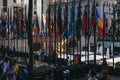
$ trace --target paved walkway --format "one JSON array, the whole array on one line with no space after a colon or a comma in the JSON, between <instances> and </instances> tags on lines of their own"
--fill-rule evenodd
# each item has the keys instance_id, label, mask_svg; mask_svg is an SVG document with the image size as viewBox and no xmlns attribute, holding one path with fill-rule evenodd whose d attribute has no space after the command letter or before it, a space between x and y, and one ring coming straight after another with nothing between
<instances>
[{"instance_id":1,"label":"paved walkway","mask_svg":"<svg viewBox=\"0 0 120 80\"><path fill-rule=\"evenodd\" d=\"M119 77L108 75L108 79L106 80L120 80L120 77ZM87 80L88 79L87 74L86 76L79 79L77 80Z\"/></svg>"}]
</instances>

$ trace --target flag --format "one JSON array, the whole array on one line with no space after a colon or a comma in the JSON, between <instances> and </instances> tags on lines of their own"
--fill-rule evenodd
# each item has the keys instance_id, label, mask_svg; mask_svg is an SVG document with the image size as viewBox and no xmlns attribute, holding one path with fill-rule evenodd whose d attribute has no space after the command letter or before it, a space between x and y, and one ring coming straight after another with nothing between
<instances>
[{"instance_id":1,"label":"flag","mask_svg":"<svg viewBox=\"0 0 120 80\"><path fill-rule=\"evenodd\" d=\"M41 30L42 36L44 33L44 24L43 19L43 15L42 13L41 25ZM38 19L37 17L37 21L38 23ZM37 31L39 28L38 26Z\"/></svg>"},{"instance_id":2,"label":"flag","mask_svg":"<svg viewBox=\"0 0 120 80\"><path fill-rule=\"evenodd\" d=\"M106 32L107 22L106 14L107 13L103 12L103 32L105 37Z\"/></svg>"},{"instance_id":3,"label":"flag","mask_svg":"<svg viewBox=\"0 0 120 80\"><path fill-rule=\"evenodd\" d=\"M69 36L67 35L68 29L68 8L67 3L66 3L64 11L64 21L62 31L62 38L67 38Z\"/></svg>"},{"instance_id":4,"label":"flag","mask_svg":"<svg viewBox=\"0 0 120 80\"><path fill-rule=\"evenodd\" d=\"M102 21L100 17L97 9L96 10L96 17L98 29L98 35L101 37L103 34L103 26Z\"/></svg>"},{"instance_id":5,"label":"flag","mask_svg":"<svg viewBox=\"0 0 120 80\"><path fill-rule=\"evenodd\" d=\"M7 17L6 16L5 21L6 28L8 28L9 22Z\"/></svg>"},{"instance_id":6,"label":"flag","mask_svg":"<svg viewBox=\"0 0 120 80\"><path fill-rule=\"evenodd\" d=\"M48 22L49 24L48 20L49 22L48 17L48 13L46 11L46 34L49 34L48 29Z\"/></svg>"},{"instance_id":7,"label":"flag","mask_svg":"<svg viewBox=\"0 0 120 80\"><path fill-rule=\"evenodd\" d=\"M57 22L56 35L57 38L60 36L62 27L61 22L61 8L62 7L58 6L57 17Z\"/></svg>"},{"instance_id":8,"label":"flag","mask_svg":"<svg viewBox=\"0 0 120 80\"><path fill-rule=\"evenodd\" d=\"M19 18L19 27L20 25L19 30L19 37L22 37L23 38L25 33L24 29L25 31L24 27L25 29L24 21L23 12Z\"/></svg>"},{"instance_id":9,"label":"flag","mask_svg":"<svg viewBox=\"0 0 120 80\"><path fill-rule=\"evenodd\" d=\"M77 19L76 24L76 28L75 32L77 40L81 39L80 38L80 32L81 20L81 13L80 9L81 11L81 6L79 2L79 5L77 9Z\"/></svg>"},{"instance_id":10,"label":"flag","mask_svg":"<svg viewBox=\"0 0 120 80\"><path fill-rule=\"evenodd\" d=\"M85 5L84 13L82 22L83 24L83 32L85 33L84 36L85 34L85 38L87 41L90 37L90 33L87 27L87 21L88 15L87 17L88 11L88 5Z\"/></svg>"},{"instance_id":11,"label":"flag","mask_svg":"<svg viewBox=\"0 0 120 80\"><path fill-rule=\"evenodd\" d=\"M50 34L54 34L54 16L52 16L51 23L51 29L50 32L51 30Z\"/></svg>"},{"instance_id":12,"label":"flag","mask_svg":"<svg viewBox=\"0 0 120 80\"><path fill-rule=\"evenodd\" d=\"M95 25L95 4L93 4L91 12L92 12L91 15L90 27L90 31L92 31L92 29Z\"/></svg>"},{"instance_id":13,"label":"flag","mask_svg":"<svg viewBox=\"0 0 120 80\"><path fill-rule=\"evenodd\" d=\"M68 37L71 38L73 34L73 30L74 18L74 13L73 4L72 7L70 9L70 19L68 31Z\"/></svg>"},{"instance_id":14,"label":"flag","mask_svg":"<svg viewBox=\"0 0 120 80\"><path fill-rule=\"evenodd\" d=\"M115 37L116 33L116 11L114 6L113 9L113 17L111 23L112 21L111 25L113 29L113 34Z\"/></svg>"},{"instance_id":15,"label":"flag","mask_svg":"<svg viewBox=\"0 0 120 80\"><path fill-rule=\"evenodd\" d=\"M10 7L10 17L9 20L11 26L12 24L12 9Z\"/></svg>"},{"instance_id":16,"label":"flag","mask_svg":"<svg viewBox=\"0 0 120 80\"><path fill-rule=\"evenodd\" d=\"M14 25L13 30L13 36L14 38L16 34L18 37L19 27L19 22L18 18L14 16L13 19L13 27Z\"/></svg>"}]
</instances>

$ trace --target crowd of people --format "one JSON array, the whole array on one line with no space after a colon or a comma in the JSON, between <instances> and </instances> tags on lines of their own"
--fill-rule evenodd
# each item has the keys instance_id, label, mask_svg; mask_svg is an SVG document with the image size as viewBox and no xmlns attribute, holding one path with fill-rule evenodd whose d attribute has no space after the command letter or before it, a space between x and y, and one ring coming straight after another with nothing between
<instances>
[{"instance_id":1,"label":"crowd of people","mask_svg":"<svg viewBox=\"0 0 120 80\"><path fill-rule=\"evenodd\" d=\"M18 65L16 61L9 60L6 56L2 56L0 59L0 80L30 80L28 79L29 77L29 72L27 67L22 67L22 68Z\"/></svg>"}]
</instances>

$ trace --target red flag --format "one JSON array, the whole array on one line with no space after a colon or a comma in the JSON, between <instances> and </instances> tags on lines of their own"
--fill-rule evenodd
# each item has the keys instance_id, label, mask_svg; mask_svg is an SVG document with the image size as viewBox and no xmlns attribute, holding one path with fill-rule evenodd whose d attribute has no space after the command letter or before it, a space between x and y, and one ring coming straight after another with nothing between
<instances>
[{"instance_id":1,"label":"red flag","mask_svg":"<svg viewBox=\"0 0 120 80\"><path fill-rule=\"evenodd\" d=\"M44 25L43 18L43 14L42 16L42 21L41 19L42 24L41 28L41 32L44 33Z\"/></svg>"},{"instance_id":2,"label":"red flag","mask_svg":"<svg viewBox=\"0 0 120 80\"><path fill-rule=\"evenodd\" d=\"M85 33L84 36L85 34L85 39L88 40L90 36L89 29L88 31L87 24L87 12L88 6L86 4L85 7L83 18L82 23L83 21L83 32Z\"/></svg>"},{"instance_id":3,"label":"red flag","mask_svg":"<svg viewBox=\"0 0 120 80\"><path fill-rule=\"evenodd\" d=\"M95 5L93 3L92 10L91 16L90 27L90 31L93 29L91 28L95 26Z\"/></svg>"},{"instance_id":4,"label":"red flag","mask_svg":"<svg viewBox=\"0 0 120 80\"><path fill-rule=\"evenodd\" d=\"M105 12L103 14L103 32L105 36L106 32L106 30L105 32L107 24L107 20Z\"/></svg>"}]
</instances>

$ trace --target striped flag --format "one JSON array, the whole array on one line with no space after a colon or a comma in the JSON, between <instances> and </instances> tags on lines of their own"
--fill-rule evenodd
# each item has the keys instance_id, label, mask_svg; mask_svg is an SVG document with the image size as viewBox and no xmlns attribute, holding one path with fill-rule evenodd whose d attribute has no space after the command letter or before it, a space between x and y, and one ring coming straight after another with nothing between
<instances>
[{"instance_id":1,"label":"striped flag","mask_svg":"<svg viewBox=\"0 0 120 80\"><path fill-rule=\"evenodd\" d=\"M103 36L103 26L102 21L100 17L97 9L96 10L96 17L98 29L98 34L100 37Z\"/></svg>"}]
</instances>

